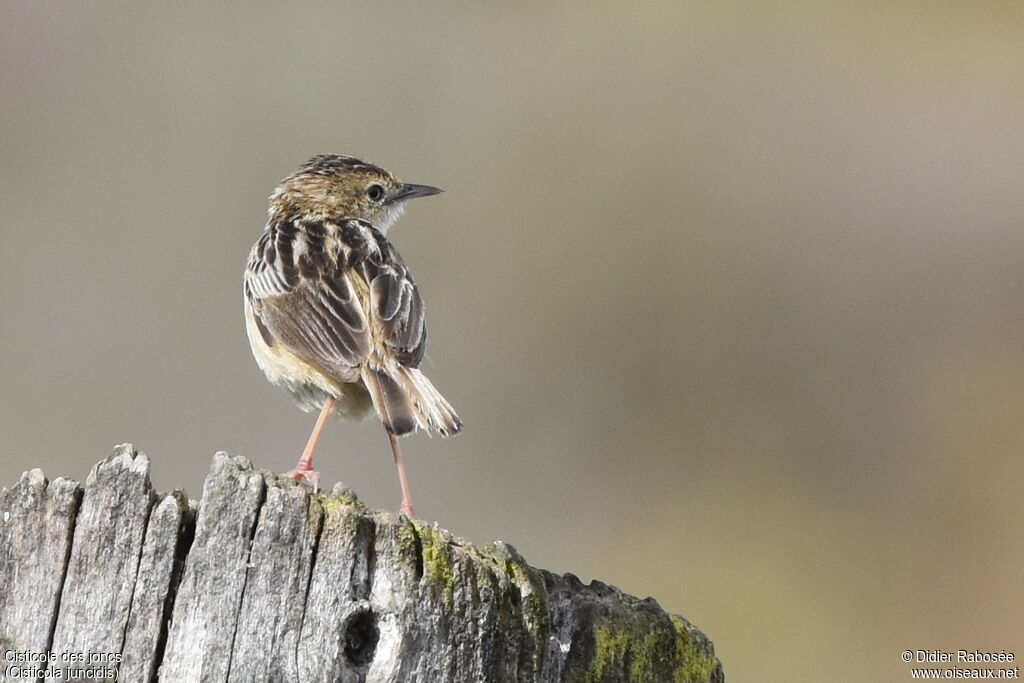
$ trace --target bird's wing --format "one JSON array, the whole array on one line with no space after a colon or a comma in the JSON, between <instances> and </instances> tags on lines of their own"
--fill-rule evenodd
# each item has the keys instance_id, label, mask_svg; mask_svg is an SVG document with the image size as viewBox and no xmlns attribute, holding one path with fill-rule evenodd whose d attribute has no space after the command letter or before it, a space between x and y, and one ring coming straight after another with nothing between
<instances>
[{"instance_id":1,"label":"bird's wing","mask_svg":"<svg viewBox=\"0 0 1024 683\"><path fill-rule=\"evenodd\" d=\"M320 366L342 381L353 381L360 365L372 355L385 364L395 363L414 368L420 364L426 349L426 329L423 303L416 284L400 256L384 235L363 220L348 218L335 223L313 222L292 222L271 226L254 246L245 273L245 291L261 333L268 344L280 342L297 355Z\"/></svg>"},{"instance_id":2,"label":"bird's wing","mask_svg":"<svg viewBox=\"0 0 1024 683\"><path fill-rule=\"evenodd\" d=\"M420 428L447 436L460 432L462 424L453 408L418 369L425 352L427 336L422 299L409 271L396 251L382 234L371 228L368 232L370 246L358 266L359 280L369 284L369 318L374 346L372 359L364 367L362 376L381 421L389 433L397 435L407 434Z\"/></svg>"},{"instance_id":3,"label":"bird's wing","mask_svg":"<svg viewBox=\"0 0 1024 683\"><path fill-rule=\"evenodd\" d=\"M268 345L281 343L299 357L316 364L341 381L354 381L359 375L358 367L368 358L373 347L370 327L359 290L367 287L354 279L353 261L358 261L356 250L345 243L343 225L294 221L271 226L254 245L246 270L244 289L261 333ZM368 225L359 221L343 221L351 231L364 232Z\"/></svg>"},{"instance_id":4,"label":"bird's wing","mask_svg":"<svg viewBox=\"0 0 1024 683\"><path fill-rule=\"evenodd\" d=\"M418 289L408 269L392 245L378 230L370 228L370 236L377 248L369 249L359 269L369 286L370 296L370 315L375 341L387 354L402 366L417 368L425 354L427 334L423 303Z\"/></svg>"}]
</instances>

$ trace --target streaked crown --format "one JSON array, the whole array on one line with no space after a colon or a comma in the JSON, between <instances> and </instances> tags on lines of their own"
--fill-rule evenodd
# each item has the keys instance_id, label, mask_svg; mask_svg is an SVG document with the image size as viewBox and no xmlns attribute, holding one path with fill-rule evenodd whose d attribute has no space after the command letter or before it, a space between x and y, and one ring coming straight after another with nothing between
<instances>
[{"instance_id":1,"label":"streaked crown","mask_svg":"<svg viewBox=\"0 0 1024 683\"><path fill-rule=\"evenodd\" d=\"M314 157L280 183L270 198L269 219L271 224L299 219L338 219L349 217L364 219L384 233L402 213L405 201L414 197L436 194L441 190L428 186L402 183L395 175L373 164L349 156L334 154L322 154Z\"/></svg>"}]
</instances>

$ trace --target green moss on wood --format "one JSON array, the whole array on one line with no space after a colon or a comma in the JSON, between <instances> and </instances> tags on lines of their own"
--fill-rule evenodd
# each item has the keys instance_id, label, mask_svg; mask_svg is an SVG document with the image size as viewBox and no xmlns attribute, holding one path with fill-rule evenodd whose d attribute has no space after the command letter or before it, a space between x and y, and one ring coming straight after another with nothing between
<instances>
[{"instance_id":1,"label":"green moss on wood","mask_svg":"<svg viewBox=\"0 0 1024 683\"><path fill-rule=\"evenodd\" d=\"M593 654L586 669L576 680L580 683L596 683L622 680L625 673L629 682L640 683L656 680L677 683L702 683L711 680L717 661L709 642L698 630L682 618L671 615L673 631L636 632L628 625L602 625L593 630Z\"/></svg>"},{"instance_id":2,"label":"green moss on wood","mask_svg":"<svg viewBox=\"0 0 1024 683\"><path fill-rule=\"evenodd\" d=\"M451 598L455 587L455 577L452 554L447 540L441 532L435 528L414 520L413 523L418 534L422 548L423 567L425 579L443 591L447 598Z\"/></svg>"},{"instance_id":3,"label":"green moss on wood","mask_svg":"<svg viewBox=\"0 0 1024 683\"><path fill-rule=\"evenodd\" d=\"M594 655L592 659L585 678L586 682L603 680L610 667L614 667L614 671L620 669L625 660L631 645L631 635L623 631L600 627L594 632Z\"/></svg>"},{"instance_id":4,"label":"green moss on wood","mask_svg":"<svg viewBox=\"0 0 1024 683\"><path fill-rule=\"evenodd\" d=\"M540 579L528 566L518 553L504 545L502 551L506 558L505 569L518 589L522 598L522 607L526 623L538 632L541 648L546 641L550 627L546 592Z\"/></svg>"},{"instance_id":5,"label":"green moss on wood","mask_svg":"<svg viewBox=\"0 0 1024 683\"><path fill-rule=\"evenodd\" d=\"M419 547L419 542L416 531L410 521L399 525L397 533L399 548L399 556L401 561L409 567L415 567L418 561Z\"/></svg>"},{"instance_id":6,"label":"green moss on wood","mask_svg":"<svg viewBox=\"0 0 1024 683\"><path fill-rule=\"evenodd\" d=\"M319 503L325 512L346 506L353 507L360 512L365 512L366 508L364 504L355 497L348 488L343 490L336 490L330 494L322 492L315 492L312 497Z\"/></svg>"},{"instance_id":7,"label":"green moss on wood","mask_svg":"<svg viewBox=\"0 0 1024 683\"><path fill-rule=\"evenodd\" d=\"M679 664L678 668L674 671L674 683L704 682L710 679L717 666L717 660L714 654L713 648L707 637L686 620L676 615L669 615L676 631L675 644L676 659Z\"/></svg>"}]
</instances>

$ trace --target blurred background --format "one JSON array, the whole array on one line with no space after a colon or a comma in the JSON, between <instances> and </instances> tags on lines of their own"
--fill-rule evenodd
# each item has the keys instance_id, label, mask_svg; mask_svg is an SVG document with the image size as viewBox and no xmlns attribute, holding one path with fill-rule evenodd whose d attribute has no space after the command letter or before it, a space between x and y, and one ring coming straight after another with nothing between
<instances>
[{"instance_id":1,"label":"blurred background","mask_svg":"<svg viewBox=\"0 0 1024 683\"><path fill-rule=\"evenodd\" d=\"M241 268L264 223L267 197L278 181L315 153L341 152L369 159L411 181L441 185L447 194L413 204L391 234L426 298L431 338L425 369L468 425L456 440L413 437L404 446L419 514L477 543L505 538L537 566L602 579L690 618L713 639L730 681L906 680L903 649L1005 649L1024 657L1024 363L1024 134L1024 7L1013 2L525 3L78 3L53 1L0 4L0 484L11 485L26 468L80 478L118 442L130 441L152 457L154 484L199 495L212 453L222 449L279 472L292 468L314 422L262 376L250 355L241 313ZM373 507L397 508L399 493L385 433L369 419L362 424L331 423L317 456L325 485L342 479Z\"/></svg>"}]
</instances>

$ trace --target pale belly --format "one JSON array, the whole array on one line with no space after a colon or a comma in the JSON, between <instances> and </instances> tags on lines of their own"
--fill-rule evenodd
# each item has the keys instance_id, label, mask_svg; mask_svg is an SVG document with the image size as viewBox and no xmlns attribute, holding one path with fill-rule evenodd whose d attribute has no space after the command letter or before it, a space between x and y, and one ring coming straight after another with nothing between
<instances>
[{"instance_id":1,"label":"pale belly","mask_svg":"<svg viewBox=\"0 0 1024 683\"><path fill-rule=\"evenodd\" d=\"M268 347L259 331L249 303L245 301L246 329L252 351L259 366L271 383L284 388L291 393L298 406L306 412L319 411L328 394L336 399L334 412L344 417L360 418L366 415L372 407L370 395L361 381L352 383L339 381L328 375L319 368L295 355L280 342Z\"/></svg>"}]
</instances>

